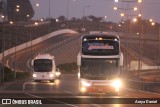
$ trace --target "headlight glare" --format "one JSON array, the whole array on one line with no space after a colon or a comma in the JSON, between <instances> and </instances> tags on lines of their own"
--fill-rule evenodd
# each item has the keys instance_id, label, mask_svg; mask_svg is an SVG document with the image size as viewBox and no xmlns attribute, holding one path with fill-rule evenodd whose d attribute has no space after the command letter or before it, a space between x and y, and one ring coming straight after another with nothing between
<instances>
[{"instance_id":1,"label":"headlight glare","mask_svg":"<svg viewBox=\"0 0 160 107\"><path fill-rule=\"evenodd\" d=\"M85 81L81 81L82 86L88 87L92 85L91 84Z\"/></svg>"},{"instance_id":2,"label":"headlight glare","mask_svg":"<svg viewBox=\"0 0 160 107\"><path fill-rule=\"evenodd\" d=\"M56 76L59 76L61 73L60 72L56 72Z\"/></svg>"},{"instance_id":3,"label":"headlight glare","mask_svg":"<svg viewBox=\"0 0 160 107\"><path fill-rule=\"evenodd\" d=\"M120 79L117 79L113 81L111 85L116 88L120 88L122 84Z\"/></svg>"},{"instance_id":4,"label":"headlight glare","mask_svg":"<svg viewBox=\"0 0 160 107\"><path fill-rule=\"evenodd\" d=\"M50 77L53 77L53 74L50 74Z\"/></svg>"},{"instance_id":5,"label":"headlight glare","mask_svg":"<svg viewBox=\"0 0 160 107\"><path fill-rule=\"evenodd\" d=\"M36 76L37 78L36 74L33 74L34 79Z\"/></svg>"}]
</instances>

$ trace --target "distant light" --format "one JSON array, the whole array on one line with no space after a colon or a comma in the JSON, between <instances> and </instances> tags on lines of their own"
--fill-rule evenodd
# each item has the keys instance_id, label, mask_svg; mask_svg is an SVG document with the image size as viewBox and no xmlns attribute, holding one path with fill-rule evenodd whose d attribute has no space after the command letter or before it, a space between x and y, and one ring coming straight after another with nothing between
<instances>
[{"instance_id":1,"label":"distant light","mask_svg":"<svg viewBox=\"0 0 160 107\"><path fill-rule=\"evenodd\" d=\"M37 8L39 5L39 3L36 3Z\"/></svg>"},{"instance_id":2,"label":"distant light","mask_svg":"<svg viewBox=\"0 0 160 107\"><path fill-rule=\"evenodd\" d=\"M153 19L149 19L150 22L153 22Z\"/></svg>"},{"instance_id":3,"label":"distant light","mask_svg":"<svg viewBox=\"0 0 160 107\"><path fill-rule=\"evenodd\" d=\"M124 13L121 13L120 16L123 17L124 15Z\"/></svg>"},{"instance_id":4,"label":"distant light","mask_svg":"<svg viewBox=\"0 0 160 107\"><path fill-rule=\"evenodd\" d=\"M13 21L10 21L10 24L13 24Z\"/></svg>"},{"instance_id":5,"label":"distant light","mask_svg":"<svg viewBox=\"0 0 160 107\"><path fill-rule=\"evenodd\" d=\"M59 19L56 19L56 22L59 22Z\"/></svg>"},{"instance_id":6,"label":"distant light","mask_svg":"<svg viewBox=\"0 0 160 107\"><path fill-rule=\"evenodd\" d=\"M118 2L120 0L115 0L113 1Z\"/></svg>"},{"instance_id":7,"label":"distant light","mask_svg":"<svg viewBox=\"0 0 160 107\"><path fill-rule=\"evenodd\" d=\"M20 11L17 7L16 11L19 12Z\"/></svg>"},{"instance_id":8,"label":"distant light","mask_svg":"<svg viewBox=\"0 0 160 107\"><path fill-rule=\"evenodd\" d=\"M45 20L43 18L39 20L42 22Z\"/></svg>"},{"instance_id":9,"label":"distant light","mask_svg":"<svg viewBox=\"0 0 160 107\"><path fill-rule=\"evenodd\" d=\"M88 40L86 39L85 37L84 41Z\"/></svg>"},{"instance_id":10,"label":"distant light","mask_svg":"<svg viewBox=\"0 0 160 107\"><path fill-rule=\"evenodd\" d=\"M21 6L18 5L15 7L19 8Z\"/></svg>"},{"instance_id":11,"label":"distant light","mask_svg":"<svg viewBox=\"0 0 160 107\"><path fill-rule=\"evenodd\" d=\"M116 38L115 41L118 41Z\"/></svg>"},{"instance_id":12,"label":"distant light","mask_svg":"<svg viewBox=\"0 0 160 107\"><path fill-rule=\"evenodd\" d=\"M38 22L35 22L35 25L38 25Z\"/></svg>"},{"instance_id":13,"label":"distant light","mask_svg":"<svg viewBox=\"0 0 160 107\"><path fill-rule=\"evenodd\" d=\"M99 40L104 40L101 38L99 38Z\"/></svg>"},{"instance_id":14,"label":"distant light","mask_svg":"<svg viewBox=\"0 0 160 107\"><path fill-rule=\"evenodd\" d=\"M115 7L114 6L114 10L117 10L119 8Z\"/></svg>"},{"instance_id":15,"label":"distant light","mask_svg":"<svg viewBox=\"0 0 160 107\"><path fill-rule=\"evenodd\" d=\"M27 15L28 18L30 15Z\"/></svg>"},{"instance_id":16,"label":"distant light","mask_svg":"<svg viewBox=\"0 0 160 107\"><path fill-rule=\"evenodd\" d=\"M108 16L104 16L105 20L107 17Z\"/></svg>"},{"instance_id":17,"label":"distant light","mask_svg":"<svg viewBox=\"0 0 160 107\"><path fill-rule=\"evenodd\" d=\"M137 11L139 9L136 7L134 7L134 11Z\"/></svg>"},{"instance_id":18,"label":"distant light","mask_svg":"<svg viewBox=\"0 0 160 107\"><path fill-rule=\"evenodd\" d=\"M3 15L0 17L4 18L6 16Z\"/></svg>"},{"instance_id":19,"label":"distant light","mask_svg":"<svg viewBox=\"0 0 160 107\"><path fill-rule=\"evenodd\" d=\"M137 15L140 17L143 15L139 14Z\"/></svg>"},{"instance_id":20,"label":"distant light","mask_svg":"<svg viewBox=\"0 0 160 107\"><path fill-rule=\"evenodd\" d=\"M137 22L137 18L135 18L134 17L133 22Z\"/></svg>"},{"instance_id":21,"label":"distant light","mask_svg":"<svg viewBox=\"0 0 160 107\"><path fill-rule=\"evenodd\" d=\"M142 1L143 0L138 0L138 3L141 3Z\"/></svg>"},{"instance_id":22,"label":"distant light","mask_svg":"<svg viewBox=\"0 0 160 107\"><path fill-rule=\"evenodd\" d=\"M139 35L138 31L137 34L138 35Z\"/></svg>"},{"instance_id":23,"label":"distant light","mask_svg":"<svg viewBox=\"0 0 160 107\"><path fill-rule=\"evenodd\" d=\"M124 24L124 21L121 22Z\"/></svg>"},{"instance_id":24,"label":"distant light","mask_svg":"<svg viewBox=\"0 0 160 107\"><path fill-rule=\"evenodd\" d=\"M150 24L153 26L156 24L153 22Z\"/></svg>"},{"instance_id":25,"label":"distant light","mask_svg":"<svg viewBox=\"0 0 160 107\"><path fill-rule=\"evenodd\" d=\"M121 27L121 24L117 25L120 27Z\"/></svg>"}]
</instances>

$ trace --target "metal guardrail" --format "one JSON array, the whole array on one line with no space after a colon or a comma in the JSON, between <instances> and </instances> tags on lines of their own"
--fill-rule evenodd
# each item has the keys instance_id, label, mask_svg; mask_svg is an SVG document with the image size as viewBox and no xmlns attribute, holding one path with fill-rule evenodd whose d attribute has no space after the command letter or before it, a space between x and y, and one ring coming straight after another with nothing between
<instances>
[{"instance_id":1,"label":"metal guardrail","mask_svg":"<svg viewBox=\"0 0 160 107\"><path fill-rule=\"evenodd\" d=\"M128 88L138 90L149 92L158 93L160 93L160 82L148 82L133 80L127 79L123 79L123 83L124 83L126 88Z\"/></svg>"},{"instance_id":2,"label":"metal guardrail","mask_svg":"<svg viewBox=\"0 0 160 107\"><path fill-rule=\"evenodd\" d=\"M42 50L38 52L33 56L35 56L39 54L43 53L54 48L55 48L59 47L68 42L75 39L81 37L78 35L70 37L69 38L59 42L53 45L49 46L49 47Z\"/></svg>"}]
</instances>

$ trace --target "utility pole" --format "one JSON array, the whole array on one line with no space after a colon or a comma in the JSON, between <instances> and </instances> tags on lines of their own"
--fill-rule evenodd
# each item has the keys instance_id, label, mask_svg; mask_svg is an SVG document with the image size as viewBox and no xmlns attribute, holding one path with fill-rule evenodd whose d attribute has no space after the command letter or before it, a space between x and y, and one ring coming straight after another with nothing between
<instances>
[{"instance_id":1,"label":"utility pole","mask_svg":"<svg viewBox=\"0 0 160 107\"><path fill-rule=\"evenodd\" d=\"M2 75L0 77L1 79L0 78L1 82L4 82L4 78L5 66L4 62L5 58L4 60L5 54L5 23L7 15L6 13L7 5L7 1L5 0L1 0L3 9L2 11L3 13L2 17L3 21L3 26L2 30L3 28L2 41L2 70L0 74Z\"/></svg>"},{"instance_id":2,"label":"utility pole","mask_svg":"<svg viewBox=\"0 0 160 107\"><path fill-rule=\"evenodd\" d=\"M68 22L69 18L68 20L69 16L69 0L67 0L67 21L66 26L68 30Z\"/></svg>"}]
</instances>

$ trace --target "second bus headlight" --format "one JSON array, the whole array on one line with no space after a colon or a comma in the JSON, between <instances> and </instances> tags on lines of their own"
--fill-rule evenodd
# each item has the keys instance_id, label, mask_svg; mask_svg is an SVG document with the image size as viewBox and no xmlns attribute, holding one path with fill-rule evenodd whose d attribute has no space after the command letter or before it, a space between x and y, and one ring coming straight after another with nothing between
<instances>
[{"instance_id":1,"label":"second bus headlight","mask_svg":"<svg viewBox=\"0 0 160 107\"><path fill-rule=\"evenodd\" d=\"M81 81L82 86L88 87L92 85L91 84L85 81Z\"/></svg>"},{"instance_id":2,"label":"second bus headlight","mask_svg":"<svg viewBox=\"0 0 160 107\"><path fill-rule=\"evenodd\" d=\"M112 86L116 88L120 88L122 85L122 83L120 79L117 79L113 81L111 85Z\"/></svg>"},{"instance_id":3,"label":"second bus headlight","mask_svg":"<svg viewBox=\"0 0 160 107\"><path fill-rule=\"evenodd\" d=\"M36 76L37 78L36 74L33 74L34 79Z\"/></svg>"},{"instance_id":4,"label":"second bus headlight","mask_svg":"<svg viewBox=\"0 0 160 107\"><path fill-rule=\"evenodd\" d=\"M61 75L61 73L60 72L56 72L56 75L57 77Z\"/></svg>"},{"instance_id":5,"label":"second bus headlight","mask_svg":"<svg viewBox=\"0 0 160 107\"><path fill-rule=\"evenodd\" d=\"M53 77L53 74L50 74L50 77Z\"/></svg>"}]
</instances>

